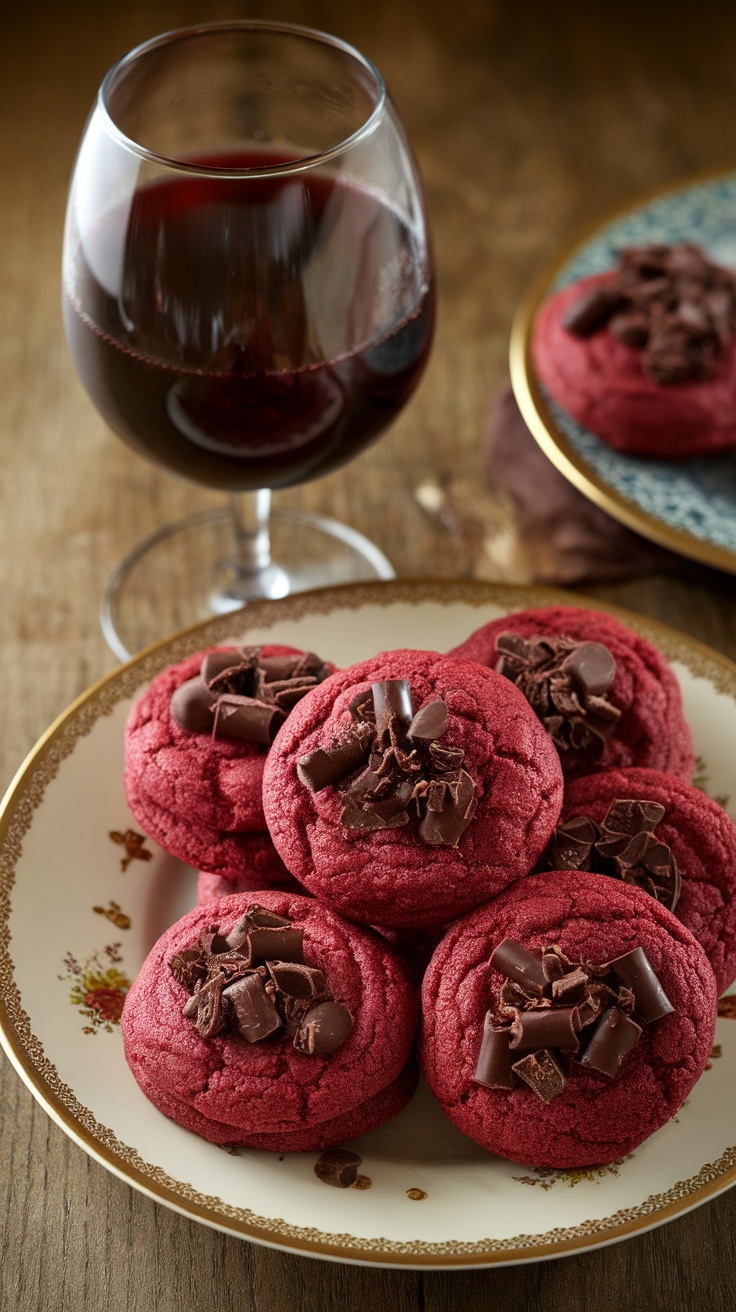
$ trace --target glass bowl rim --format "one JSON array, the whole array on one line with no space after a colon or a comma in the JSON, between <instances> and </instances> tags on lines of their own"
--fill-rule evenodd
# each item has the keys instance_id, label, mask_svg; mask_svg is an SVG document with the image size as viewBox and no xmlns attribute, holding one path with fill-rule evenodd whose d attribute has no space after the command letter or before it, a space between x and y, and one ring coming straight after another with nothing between
<instances>
[{"instance_id":1,"label":"glass bowl rim","mask_svg":"<svg viewBox=\"0 0 736 1312\"><path fill-rule=\"evenodd\" d=\"M132 153L149 162L190 174L226 178L276 176L302 172L314 168L339 157L373 132L384 111L388 98L385 82L377 67L355 47L343 40L328 33L302 25L255 19L231 19L172 29L140 43L125 54L105 74L97 95L97 105L111 135ZM125 133L117 124L109 108L108 101L113 85L126 68L141 56L160 47L185 39L222 32L250 31L298 36L333 48L349 56L369 74L375 84L376 102L370 114L354 132L326 150L279 164L245 167L201 165L160 154L147 148Z\"/></svg>"}]
</instances>

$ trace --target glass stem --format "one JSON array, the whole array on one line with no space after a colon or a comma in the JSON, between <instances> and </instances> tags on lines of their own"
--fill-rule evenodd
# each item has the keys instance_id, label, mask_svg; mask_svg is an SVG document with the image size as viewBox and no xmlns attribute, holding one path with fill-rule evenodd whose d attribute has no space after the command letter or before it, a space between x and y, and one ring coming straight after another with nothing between
<instances>
[{"instance_id":1,"label":"glass stem","mask_svg":"<svg viewBox=\"0 0 736 1312\"><path fill-rule=\"evenodd\" d=\"M271 563L269 524L272 492L267 488L253 491L230 494L230 510L232 522L232 554L230 565L234 580L240 578L247 587L248 580L252 582L268 569Z\"/></svg>"},{"instance_id":2,"label":"glass stem","mask_svg":"<svg viewBox=\"0 0 736 1312\"><path fill-rule=\"evenodd\" d=\"M228 559L223 577L221 567L214 591L209 598L210 610L216 614L224 613L252 600L284 597L289 591L289 579L284 570L272 563L270 544L270 517L271 489L260 490L231 494L229 500L229 515L231 527L231 539Z\"/></svg>"}]
</instances>

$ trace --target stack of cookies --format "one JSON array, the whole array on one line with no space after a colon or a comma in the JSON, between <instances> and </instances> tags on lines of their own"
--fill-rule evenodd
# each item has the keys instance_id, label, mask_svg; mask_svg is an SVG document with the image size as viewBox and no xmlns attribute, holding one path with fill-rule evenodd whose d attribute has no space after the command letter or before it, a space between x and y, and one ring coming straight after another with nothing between
<instances>
[{"instance_id":1,"label":"stack of cookies","mask_svg":"<svg viewBox=\"0 0 736 1312\"><path fill-rule=\"evenodd\" d=\"M420 1066L440 1105L459 1128L492 1152L533 1166L597 1166L628 1153L675 1114L706 1065L714 1035L717 994L736 977L736 829L723 809L691 785L695 759L675 677L657 648L611 616L573 606L523 611L483 626L453 651L400 650L381 653L345 670L334 670L321 656L280 648L214 649L164 671L132 711L126 733L126 789L135 820L166 849L200 869L199 905L156 943L125 1003L123 1032L128 1063L145 1093L164 1113L213 1142L285 1151L330 1148L382 1123L408 1103Z\"/></svg>"}]
</instances>

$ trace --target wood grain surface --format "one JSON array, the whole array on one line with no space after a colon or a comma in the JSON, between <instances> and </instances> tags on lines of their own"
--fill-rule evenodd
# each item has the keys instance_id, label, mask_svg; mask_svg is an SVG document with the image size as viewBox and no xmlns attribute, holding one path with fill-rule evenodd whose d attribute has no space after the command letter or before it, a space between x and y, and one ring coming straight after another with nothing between
<instances>
[{"instance_id":1,"label":"wood grain surface","mask_svg":"<svg viewBox=\"0 0 736 1312\"><path fill-rule=\"evenodd\" d=\"M381 67L401 112L423 171L434 234L439 286L439 322L433 354L421 388L393 429L351 468L277 498L279 504L342 517L377 540L403 574L459 575L472 569L462 543L421 512L412 494L421 477L451 480L480 506L490 532L509 533L509 509L491 488L482 493L482 441L491 399L505 380L508 339L513 310L530 279L576 230L610 208L698 168L736 165L735 6L713 0L691 4L567 3L563 0L283 0L279 5L220 0L102 0L47 4L29 1L4 18L0 43L0 446L2 649L0 785L5 786L39 734L74 697L115 663L98 629L97 607L110 569L140 537L173 518L218 504L218 497L166 475L134 455L107 431L76 378L63 338L59 309L59 266L65 195L78 139L101 76L125 50L159 31L204 19L238 16L279 18L329 30L355 43ZM416 1273L354 1267L291 1256L220 1235L153 1203L92 1161L48 1119L4 1058L0 1060L0 1301L3 1312L168 1312L184 1307L243 1312L447 1311L480 1308L561 1310L731 1308L736 1239L736 1190L643 1237L565 1260L484 1271ZM629 581L586 590L667 621L736 659L735 580L701 571Z\"/></svg>"}]
</instances>

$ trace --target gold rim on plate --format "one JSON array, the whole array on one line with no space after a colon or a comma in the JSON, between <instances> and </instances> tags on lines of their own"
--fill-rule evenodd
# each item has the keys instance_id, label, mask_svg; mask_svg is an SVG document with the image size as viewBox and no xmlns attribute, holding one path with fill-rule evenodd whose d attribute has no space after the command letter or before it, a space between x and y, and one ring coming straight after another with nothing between
<instances>
[{"instance_id":1,"label":"gold rim on plate","mask_svg":"<svg viewBox=\"0 0 736 1312\"><path fill-rule=\"evenodd\" d=\"M535 319L542 302L549 296L561 271L595 236L615 222L635 213L656 200L722 177L733 176L733 169L696 174L655 190L634 202L613 211L580 234L544 269L521 300L513 321L510 340L509 359L512 388L524 421L544 454L566 479L587 498L625 526L663 547L712 567L736 574L736 551L698 538L686 530L676 528L646 511L609 484L583 459L557 424L536 377L532 355L532 336Z\"/></svg>"},{"instance_id":2,"label":"gold rim on plate","mask_svg":"<svg viewBox=\"0 0 736 1312\"><path fill-rule=\"evenodd\" d=\"M9 926L16 863L46 789L79 740L89 734L98 720L144 685L159 670L199 648L203 639L213 643L252 628L268 628L279 622L371 606L463 603L475 607L494 604L506 611L552 604L584 605L613 614L658 644L670 660L677 660L736 702L736 665L704 645L660 623L586 597L552 589L470 581L432 580L398 581L345 585L272 602L256 602L241 612L202 623L150 648L97 682L58 717L34 747L13 780L0 807L0 1044L35 1098L64 1132L98 1162L143 1193L191 1218L231 1234L290 1251L361 1264L421 1268L479 1267L534 1261L605 1245L659 1225L710 1199L736 1182L736 1146L731 1147L688 1179L611 1216L537 1234L522 1234L506 1239L427 1241L399 1241L325 1232L266 1217L202 1193L146 1161L82 1105L45 1054L24 1007L14 977Z\"/></svg>"}]
</instances>

